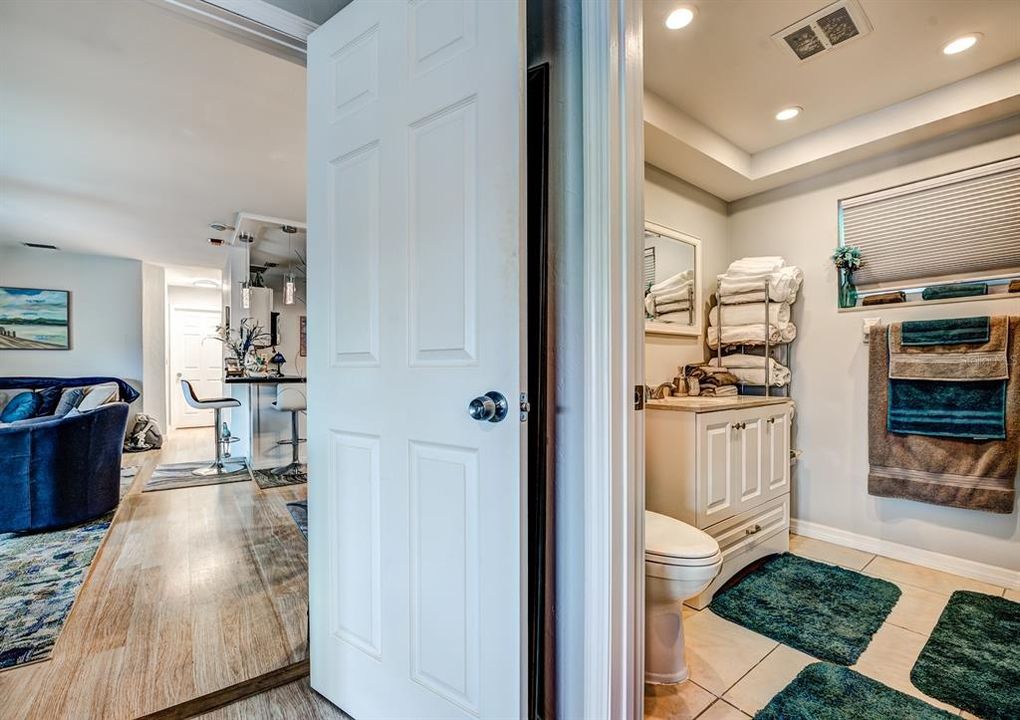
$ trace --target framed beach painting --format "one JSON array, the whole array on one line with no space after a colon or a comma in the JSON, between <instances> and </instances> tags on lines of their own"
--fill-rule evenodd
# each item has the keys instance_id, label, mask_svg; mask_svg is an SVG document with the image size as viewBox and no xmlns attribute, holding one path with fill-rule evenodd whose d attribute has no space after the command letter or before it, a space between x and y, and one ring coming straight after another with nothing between
<instances>
[{"instance_id":1,"label":"framed beach painting","mask_svg":"<svg viewBox=\"0 0 1020 720\"><path fill-rule=\"evenodd\" d=\"M65 290L0 287L0 350L70 350L70 292Z\"/></svg>"}]
</instances>

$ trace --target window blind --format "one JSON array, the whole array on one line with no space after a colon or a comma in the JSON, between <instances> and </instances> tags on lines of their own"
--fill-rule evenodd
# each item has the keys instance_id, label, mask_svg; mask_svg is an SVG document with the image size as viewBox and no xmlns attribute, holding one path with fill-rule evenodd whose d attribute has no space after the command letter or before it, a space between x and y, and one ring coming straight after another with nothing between
<instances>
[{"instance_id":1,"label":"window blind","mask_svg":"<svg viewBox=\"0 0 1020 720\"><path fill-rule=\"evenodd\" d=\"M654 247L646 247L644 250L644 265L643 270L644 288L646 289L650 286L655 284L656 272L656 260Z\"/></svg>"},{"instance_id":2,"label":"window blind","mask_svg":"<svg viewBox=\"0 0 1020 720\"><path fill-rule=\"evenodd\" d=\"M854 277L859 286L907 287L911 281L939 278L981 279L1020 271L1020 157L842 200L839 204L840 243L861 248L864 264Z\"/></svg>"}]
</instances>

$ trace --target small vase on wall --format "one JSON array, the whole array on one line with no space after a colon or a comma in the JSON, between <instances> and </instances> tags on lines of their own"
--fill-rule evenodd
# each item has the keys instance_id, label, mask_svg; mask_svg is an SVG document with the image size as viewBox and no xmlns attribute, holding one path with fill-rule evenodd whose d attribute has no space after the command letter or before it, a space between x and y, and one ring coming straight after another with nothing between
<instances>
[{"instance_id":1,"label":"small vase on wall","mask_svg":"<svg viewBox=\"0 0 1020 720\"><path fill-rule=\"evenodd\" d=\"M853 282L853 277L852 273L840 267L839 272L839 297L838 299L840 308L851 308L856 307L858 300L858 295L857 290Z\"/></svg>"}]
</instances>

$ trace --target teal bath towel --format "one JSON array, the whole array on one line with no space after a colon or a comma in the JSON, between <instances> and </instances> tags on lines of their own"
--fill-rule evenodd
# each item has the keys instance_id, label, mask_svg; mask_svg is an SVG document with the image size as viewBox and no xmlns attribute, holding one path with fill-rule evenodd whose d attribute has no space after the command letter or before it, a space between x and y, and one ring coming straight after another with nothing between
<instances>
[{"instance_id":1,"label":"teal bath towel","mask_svg":"<svg viewBox=\"0 0 1020 720\"><path fill-rule=\"evenodd\" d=\"M987 295L988 291L988 284L980 283L973 284L962 284L935 286L925 288L922 292L922 296L923 300L933 300L962 297L977 296Z\"/></svg>"},{"instance_id":2,"label":"teal bath towel","mask_svg":"<svg viewBox=\"0 0 1020 720\"><path fill-rule=\"evenodd\" d=\"M969 344L982 344L988 342L990 337L990 317L983 317L914 321L904 321L901 326L901 344L905 346L927 346Z\"/></svg>"},{"instance_id":3,"label":"teal bath towel","mask_svg":"<svg viewBox=\"0 0 1020 720\"><path fill-rule=\"evenodd\" d=\"M887 429L892 433L984 440L1005 440L1006 380L960 382L923 380L890 380Z\"/></svg>"}]
</instances>

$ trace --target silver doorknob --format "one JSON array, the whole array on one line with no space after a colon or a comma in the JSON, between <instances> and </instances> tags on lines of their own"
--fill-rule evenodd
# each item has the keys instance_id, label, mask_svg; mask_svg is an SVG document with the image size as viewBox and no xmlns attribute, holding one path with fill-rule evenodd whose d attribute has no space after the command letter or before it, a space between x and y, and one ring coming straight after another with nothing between
<instances>
[{"instance_id":1,"label":"silver doorknob","mask_svg":"<svg viewBox=\"0 0 1020 720\"><path fill-rule=\"evenodd\" d=\"M505 397L497 391L491 391L482 396L477 397L470 402L468 408L469 415L474 419L481 422L487 421L494 423L502 421L508 414L509 406Z\"/></svg>"}]
</instances>

